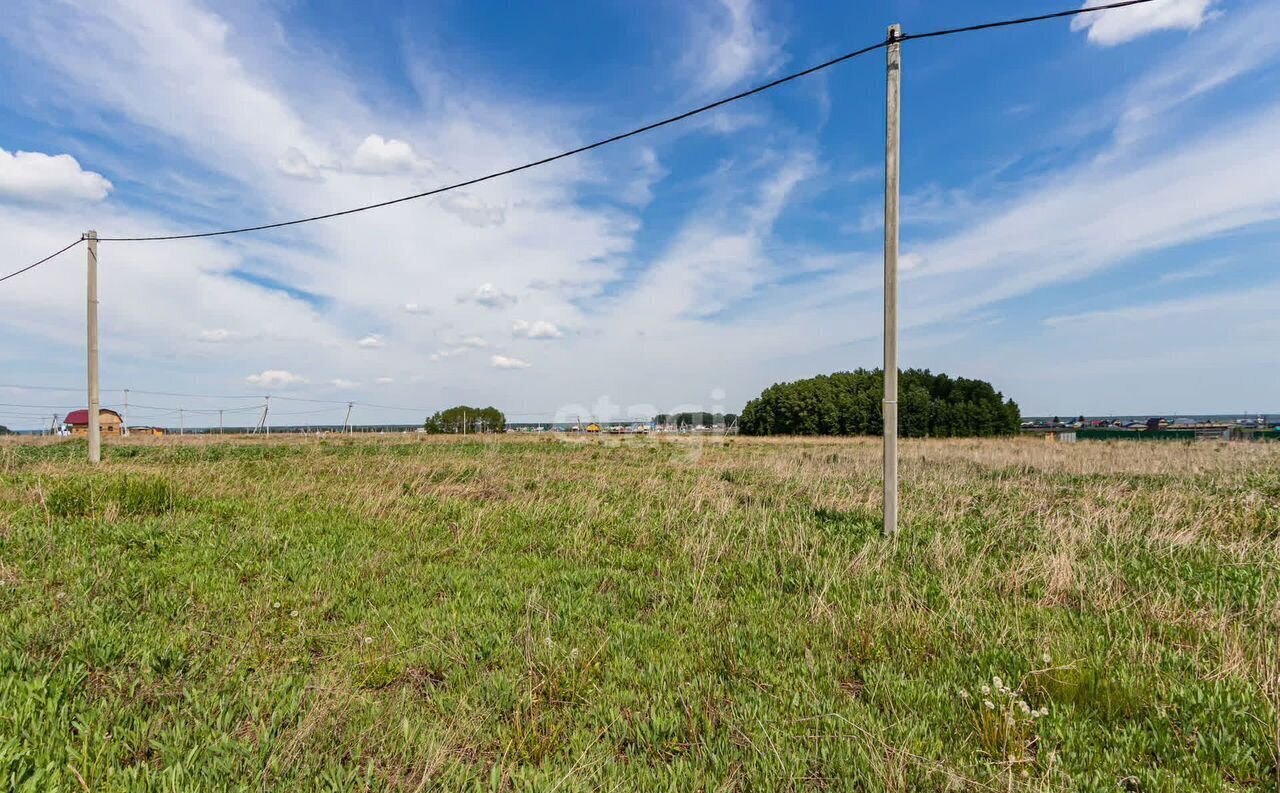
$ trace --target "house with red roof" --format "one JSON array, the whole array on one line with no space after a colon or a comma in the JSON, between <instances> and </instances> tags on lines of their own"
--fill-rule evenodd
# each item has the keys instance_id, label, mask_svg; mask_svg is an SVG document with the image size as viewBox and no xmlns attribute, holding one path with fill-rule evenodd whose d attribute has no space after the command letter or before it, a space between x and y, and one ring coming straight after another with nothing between
<instances>
[{"instance_id":1,"label":"house with red roof","mask_svg":"<svg viewBox=\"0 0 1280 793\"><path fill-rule=\"evenodd\" d=\"M121 434L122 426L122 419L119 413L102 407L99 412L99 422L100 434L104 436ZM89 413L87 409L81 409L70 412L63 421L69 427L73 436L87 436L89 425Z\"/></svg>"}]
</instances>

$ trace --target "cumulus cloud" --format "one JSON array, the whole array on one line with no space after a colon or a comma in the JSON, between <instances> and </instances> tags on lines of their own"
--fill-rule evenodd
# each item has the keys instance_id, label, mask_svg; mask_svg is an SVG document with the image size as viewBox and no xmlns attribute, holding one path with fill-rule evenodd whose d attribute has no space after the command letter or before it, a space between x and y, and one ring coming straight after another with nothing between
<instances>
[{"instance_id":1,"label":"cumulus cloud","mask_svg":"<svg viewBox=\"0 0 1280 793\"><path fill-rule=\"evenodd\" d=\"M281 173L294 178L306 180L315 180L319 178L318 169L302 151L295 147L289 147L284 154L277 162L277 167Z\"/></svg>"},{"instance_id":2,"label":"cumulus cloud","mask_svg":"<svg viewBox=\"0 0 1280 793\"><path fill-rule=\"evenodd\" d=\"M109 180L95 172L83 170L75 158L67 154L51 156L43 153L20 151L11 153L0 147L0 199L7 198L36 203L52 203L69 200L84 201L100 201L106 198L113 186Z\"/></svg>"},{"instance_id":3,"label":"cumulus cloud","mask_svg":"<svg viewBox=\"0 0 1280 793\"><path fill-rule=\"evenodd\" d=\"M459 344L462 346L474 349L482 349L490 346L489 342L481 337L473 335L461 338Z\"/></svg>"},{"instance_id":4,"label":"cumulus cloud","mask_svg":"<svg viewBox=\"0 0 1280 793\"><path fill-rule=\"evenodd\" d=\"M503 290L491 283L486 282L477 287L473 293L459 299L464 302L468 300L489 308L504 308L517 302L517 296Z\"/></svg>"},{"instance_id":5,"label":"cumulus cloud","mask_svg":"<svg viewBox=\"0 0 1280 793\"><path fill-rule=\"evenodd\" d=\"M340 378L329 380L329 384L340 390L349 390L359 388L361 384L359 382L347 380Z\"/></svg>"},{"instance_id":6,"label":"cumulus cloud","mask_svg":"<svg viewBox=\"0 0 1280 793\"><path fill-rule=\"evenodd\" d=\"M415 314L428 314L432 312L429 307L413 302L403 304L403 309L406 313Z\"/></svg>"},{"instance_id":7,"label":"cumulus cloud","mask_svg":"<svg viewBox=\"0 0 1280 793\"><path fill-rule=\"evenodd\" d=\"M283 388L293 385L303 384L307 382L305 378L285 370L270 369L258 374L249 375L245 379L249 384L264 386L268 388Z\"/></svg>"},{"instance_id":8,"label":"cumulus cloud","mask_svg":"<svg viewBox=\"0 0 1280 793\"><path fill-rule=\"evenodd\" d=\"M1211 15L1210 9L1216 0L1157 0L1148 4L1096 12L1075 17L1071 25L1072 31L1087 30L1088 41L1099 46L1111 46L1127 42L1152 32L1163 30L1195 30ZM1083 7L1091 7L1106 4L1110 0L1088 0Z\"/></svg>"},{"instance_id":9,"label":"cumulus cloud","mask_svg":"<svg viewBox=\"0 0 1280 793\"><path fill-rule=\"evenodd\" d=\"M493 368L504 369L521 369L530 367L531 364L520 359L501 355L493 355L490 359L490 363Z\"/></svg>"},{"instance_id":10,"label":"cumulus cloud","mask_svg":"<svg viewBox=\"0 0 1280 793\"><path fill-rule=\"evenodd\" d=\"M364 349L370 349L379 348L385 346L382 336L377 334L370 334L356 341L357 346Z\"/></svg>"},{"instance_id":11,"label":"cumulus cloud","mask_svg":"<svg viewBox=\"0 0 1280 793\"><path fill-rule=\"evenodd\" d=\"M512 324L512 335L519 338L536 339L553 339L560 338L564 335L562 330L553 323L541 320L532 321L518 320Z\"/></svg>"},{"instance_id":12,"label":"cumulus cloud","mask_svg":"<svg viewBox=\"0 0 1280 793\"><path fill-rule=\"evenodd\" d=\"M375 382L379 385L387 385L392 384L395 382L394 378L387 376L377 377Z\"/></svg>"},{"instance_id":13,"label":"cumulus cloud","mask_svg":"<svg viewBox=\"0 0 1280 793\"><path fill-rule=\"evenodd\" d=\"M351 163L352 169L361 173L379 175L407 172L417 169L425 165L417 156L408 142L395 139L386 139L376 134L369 134L356 150Z\"/></svg>"}]
</instances>

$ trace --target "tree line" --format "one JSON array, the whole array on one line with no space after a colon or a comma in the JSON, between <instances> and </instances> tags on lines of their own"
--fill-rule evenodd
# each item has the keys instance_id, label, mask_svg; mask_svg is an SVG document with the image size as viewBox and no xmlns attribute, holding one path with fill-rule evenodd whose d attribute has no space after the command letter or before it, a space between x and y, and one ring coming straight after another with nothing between
<instances>
[{"instance_id":1,"label":"tree line","mask_svg":"<svg viewBox=\"0 0 1280 793\"><path fill-rule=\"evenodd\" d=\"M505 415L499 410L493 407L480 408L464 405L460 405L435 413L424 422L424 430L429 433L443 434L450 433L503 432L505 428Z\"/></svg>"},{"instance_id":2,"label":"tree line","mask_svg":"<svg viewBox=\"0 0 1280 793\"><path fill-rule=\"evenodd\" d=\"M883 370L854 370L772 385L745 406L739 421L739 432L749 435L880 435L883 430ZM910 369L899 372L899 434L905 437L955 437L1017 434L1020 428L1020 412L1014 400L1005 398L987 381L934 374L928 370Z\"/></svg>"}]
</instances>

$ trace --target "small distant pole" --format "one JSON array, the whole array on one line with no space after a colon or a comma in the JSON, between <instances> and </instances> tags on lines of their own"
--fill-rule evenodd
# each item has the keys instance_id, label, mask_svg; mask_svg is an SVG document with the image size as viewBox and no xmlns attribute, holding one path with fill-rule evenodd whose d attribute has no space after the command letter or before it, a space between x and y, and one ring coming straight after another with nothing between
<instances>
[{"instance_id":1,"label":"small distant pole","mask_svg":"<svg viewBox=\"0 0 1280 793\"><path fill-rule=\"evenodd\" d=\"M885 536L897 535L898 497L897 432L898 404L897 332L897 276L899 233L900 116L901 62L901 26L896 24L888 28L887 65L884 235L884 366L883 441L883 532Z\"/></svg>"},{"instance_id":2,"label":"small distant pole","mask_svg":"<svg viewBox=\"0 0 1280 793\"><path fill-rule=\"evenodd\" d=\"M180 435L185 435L185 427L184 410L181 408L178 409L180 420Z\"/></svg>"},{"instance_id":3,"label":"small distant pole","mask_svg":"<svg viewBox=\"0 0 1280 793\"><path fill-rule=\"evenodd\" d=\"M269 417L269 394L264 399L264 408L263 419L262 421L266 435L269 436L270 432Z\"/></svg>"},{"instance_id":4,"label":"small distant pole","mask_svg":"<svg viewBox=\"0 0 1280 793\"><path fill-rule=\"evenodd\" d=\"M123 405L122 430L122 434L127 435L129 434L128 427L128 400L129 390L124 388L123 392L124 396Z\"/></svg>"},{"instance_id":5,"label":"small distant pole","mask_svg":"<svg viewBox=\"0 0 1280 793\"><path fill-rule=\"evenodd\" d=\"M97 231L86 231L87 249L87 364L88 410L88 458L90 463L98 464L101 460L99 369L98 314L97 266Z\"/></svg>"},{"instance_id":6,"label":"small distant pole","mask_svg":"<svg viewBox=\"0 0 1280 793\"><path fill-rule=\"evenodd\" d=\"M467 422L467 413L464 409L462 427L462 433L465 437L466 432Z\"/></svg>"},{"instance_id":7,"label":"small distant pole","mask_svg":"<svg viewBox=\"0 0 1280 793\"><path fill-rule=\"evenodd\" d=\"M223 409L219 409L218 414L219 412L219 435L223 435Z\"/></svg>"},{"instance_id":8,"label":"small distant pole","mask_svg":"<svg viewBox=\"0 0 1280 793\"><path fill-rule=\"evenodd\" d=\"M344 426L343 431L345 435L351 432L351 426L350 421L351 411L353 406L353 402L348 402L346 416L344 420Z\"/></svg>"},{"instance_id":9,"label":"small distant pole","mask_svg":"<svg viewBox=\"0 0 1280 793\"><path fill-rule=\"evenodd\" d=\"M50 433L52 435L56 434L57 430L57 413L53 414L52 413L52 417Z\"/></svg>"}]
</instances>

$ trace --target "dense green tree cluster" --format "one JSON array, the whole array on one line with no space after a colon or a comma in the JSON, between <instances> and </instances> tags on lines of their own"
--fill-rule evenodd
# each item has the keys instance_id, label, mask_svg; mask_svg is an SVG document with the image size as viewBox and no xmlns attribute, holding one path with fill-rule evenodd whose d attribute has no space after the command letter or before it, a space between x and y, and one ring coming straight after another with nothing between
<instances>
[{"instance_id":1,"label":"dense green tree cluster","mask_svg":"<svg viewBox=\"0 0 1280 793\"><path fill-rule=\"evenodd\" d=\"M657 425L720 427L734 425L737 419L737 415L705 412L683 412L676 414L658 414L654 420Z\"/></svg>"},{"instance_id":2,"label":"dense green tree cluster","mask_svg":"<svg viewBox=\"0 0 1280 793\"><path fill-rule=\"evenodd\" d=\"M436 413L425 422L424 429L430 433L463 433L465 428L465 433L482 432L501 432L505 430L505 415L494 407L479 408L464 405L460 405Z\"/></svg>"},{"instance_id":3,"label":"dense green tree cluster","mask_svg":"<svg viewBox=\"0 0 1280 793\"><path fill-rule=\"evenodd\" d=\"M751 435L879 435L882 431L883 371L860 369L771 386L744 407L739 423L741 433ZM899 433L906 437L942 437L1002 435L1016 433L1020 425L1019 408L985 381L934 374L927 370L910 369L899 373Z\"/></svg>"}]
</instances>

